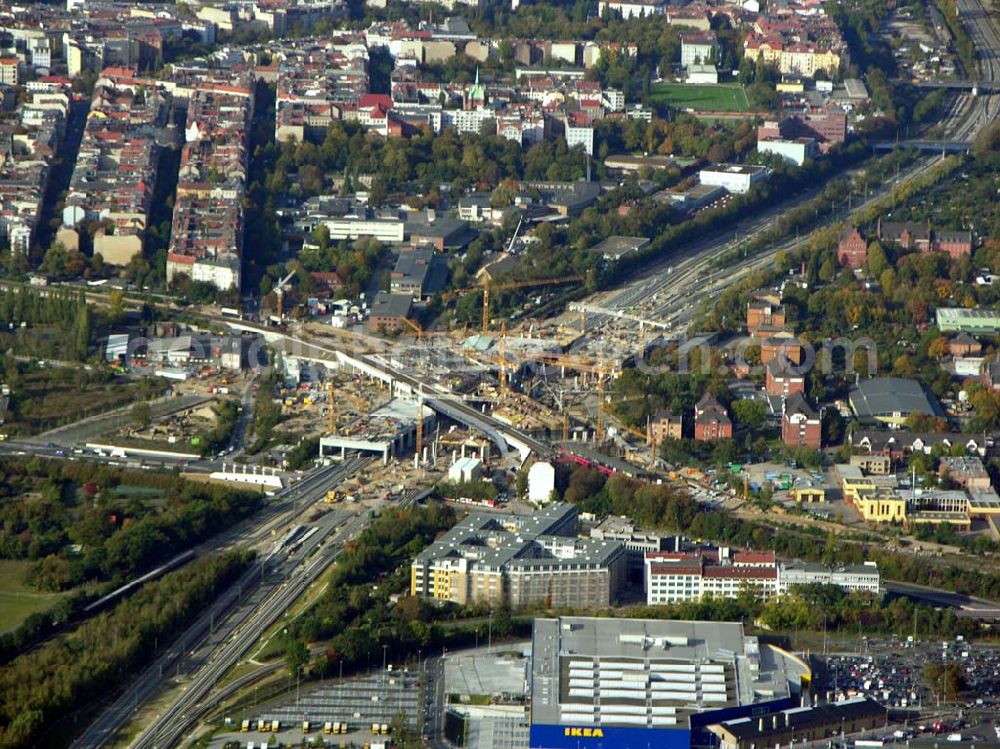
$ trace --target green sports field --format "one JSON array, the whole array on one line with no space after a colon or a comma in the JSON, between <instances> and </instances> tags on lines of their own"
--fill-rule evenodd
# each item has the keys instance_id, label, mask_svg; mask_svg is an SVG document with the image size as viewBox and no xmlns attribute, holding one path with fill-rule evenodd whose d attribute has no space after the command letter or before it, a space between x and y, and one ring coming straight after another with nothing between
<instances>
[{"instance_id":1,"label":"green sports field","mask_svg":"<svg viewBox=\"0 0 1000 749\"><path fill-rule=\"evenodd\" d=\"M15 628L32 613L45 611L52 608L65 594L42 592L24 586L24 577L31 563L26 561L2 560L0 564L0 632L6 632Z\"/></svg>"},{"instance_id":2,"label":"green sports field","mask_svg":"<svg viewBox=\"0 0 1000 749\"><path fill-rule=\"evenodd\" d=\"M744 89L740 84L692 84L661 82L652 85L650 99L655 102L664 103L679 110L690 109L697 111L724 112L747 112L750 108Z\"/></svg>"}]
</instances>

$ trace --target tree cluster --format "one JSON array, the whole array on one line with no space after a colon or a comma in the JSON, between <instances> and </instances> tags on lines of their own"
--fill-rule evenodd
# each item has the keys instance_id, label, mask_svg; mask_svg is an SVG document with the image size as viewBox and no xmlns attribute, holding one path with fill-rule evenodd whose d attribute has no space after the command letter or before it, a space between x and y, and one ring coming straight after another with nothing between
<instances>
[{"instance_id":1,"label":"tree cluster","mask_svg":"<svg viewBox=\"0 0 1000 749\"><path fill-rule=\"evenodd\" d=\"M90 580L119 582L129 579L248 516L260 506L261 498L257 493L235 492L223 486L190 483L174 476L159 476L145 472L129 472L85 462L71 463L8 459L0 462L0 558L33 560L29 582L43 590L64 590ZM119 486L158 489L156 494L118 492Z\"/></svg>"}]
</instances>

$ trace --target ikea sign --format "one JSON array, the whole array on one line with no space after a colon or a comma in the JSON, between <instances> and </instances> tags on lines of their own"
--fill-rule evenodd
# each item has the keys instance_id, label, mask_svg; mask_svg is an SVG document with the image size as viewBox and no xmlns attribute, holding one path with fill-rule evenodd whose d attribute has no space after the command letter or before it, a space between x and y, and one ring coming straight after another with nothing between
<instances>
[{"instance_id":1,"label":"ikea sign","mask_svg":"<svg viewBox=\"0 0 1000 749\"><path fill-rule=\"evenodd\" d=\"M566 727L564 730L564 736L582 738L604 738L604 733L601 728L579 727Z\"/></svg>"},{"instance_id":2,"label":"ikea sign","mask_svg":"<svg viewBox=\"0 0 1000 749\"><path fill-rule=\"evenodd\" d=\"M530 728L529 747L535 749L691 749L691 733L689 729L669 728L628 727L608 725L586 727L561 724L543 724L533 723Z\"/></svg>"}]
</instances>

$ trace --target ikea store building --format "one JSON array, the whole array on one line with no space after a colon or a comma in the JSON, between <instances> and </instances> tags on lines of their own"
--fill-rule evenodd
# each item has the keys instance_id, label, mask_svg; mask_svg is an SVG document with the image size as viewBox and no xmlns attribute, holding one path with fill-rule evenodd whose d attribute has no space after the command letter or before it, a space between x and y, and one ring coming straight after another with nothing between
<instances>
[{"instance_id":1,"label":"ikea store building","mask_svg":"<svg viewBox=\"0 0 1000 749\"><path fill-rule=\"evenodd\" d=\"M566 617L535 620L532 645L530 749L685 749L718 744L706 727L723 721L760 715L801 705L810 677L808 667L798 658L778 648L759 643L756 637L745 636L741 623Z\"/></svg>"}]
</instances>

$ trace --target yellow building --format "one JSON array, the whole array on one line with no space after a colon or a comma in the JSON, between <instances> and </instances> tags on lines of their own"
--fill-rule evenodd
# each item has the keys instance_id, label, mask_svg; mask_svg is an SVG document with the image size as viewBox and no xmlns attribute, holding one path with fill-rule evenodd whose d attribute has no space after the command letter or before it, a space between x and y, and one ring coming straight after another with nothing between
<instances>
[{"instance_id":1,"label":"yellow building","mask_svg":"<svg viewBox=\"0 0 1000 749\"><path fill-rule=\"evenodd\" d=\"M778 93L801 93L805 91L804 82L800 81L782 81L776 84L776 89Z\"/></svg>"},{"instance_id":2,"label":"yellow building","mask_svg":"<svg viewBox=\"0 0 1000 749\"><path fill-rule=\"evenodd\" d=\"M826 501L825 489L821 488L796 488L794 491L794 498L796 502L801 503L805 502L809 503Z\"/></svg>"},{"instance_id":3,"label":"yellow building","mask_svg":"<svg viewBox=\"0 0 1000 749\"><path fill-rule=\"evenodd\" d=\"M812 78L818 70L822 70L830 74L837 72L840 66L840 54L832 49L821 49L808 44L784 45L780 41L760 40L749 37L744 42L745 54L752 60L761 59L766 63L775 65L782 75L800 75Z\"/></svg>"},{"instance_id":4,"label":"yellow building","mask_svg":"<svg viewBox=\"0 0 1000 749\"><path fill-rule=\"evenodd\" d=\"M884 523L896 523L905 524L907 520L907 500L897 494L894 490L883 488L855 486L853 491L856 498L852 503L866 522Z\"/></svg>"},{"instance_id":5,"label":"yellow building","mask_svg":"<svg viewBox=\"0 0 1000 749\"><path fill-rule=\"evenodd\" d=\"M627 559L624 546L620 541L576 538L578 517L576 507L565 503L554 503L530 516L473 513L417 555L411 565L410 595L461 604L487 603L492 606L505 602L515 608L543 602L547 605L593 607L611 605L625 583Z\"/></svg>"}]
</instances>

